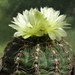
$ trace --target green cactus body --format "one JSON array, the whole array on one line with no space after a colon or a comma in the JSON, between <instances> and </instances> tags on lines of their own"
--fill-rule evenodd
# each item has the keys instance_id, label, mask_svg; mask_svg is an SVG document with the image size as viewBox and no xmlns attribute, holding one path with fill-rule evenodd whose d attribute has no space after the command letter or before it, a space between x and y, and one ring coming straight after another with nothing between
<instances>
[{"instance_id":1,"label":"green cactus body","mask_svg":"<svg viewBox=\"0 0 75 75\"><path fill-rule=\"evenodd\" d=\"M43 37L31 37L27 39L23 39L22 37L17 37L19 38L15 38L10 42L8 43L6 49L5 47L4 55L2 60L3 64L2 63L3 67L3 70L9 73L9 74L18 75L70 75L73 67L73 55L72 50L67 42L63 39L60 41L53 41L49 39L51 38Z\"/></svg>"}]
</instances>

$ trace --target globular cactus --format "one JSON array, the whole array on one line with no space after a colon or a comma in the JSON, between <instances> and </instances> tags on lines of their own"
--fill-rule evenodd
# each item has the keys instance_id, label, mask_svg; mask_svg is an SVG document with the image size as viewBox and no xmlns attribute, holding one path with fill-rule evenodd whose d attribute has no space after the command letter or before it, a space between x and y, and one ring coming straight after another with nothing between
<instances>
[{"instance_id":1,"label":"globular cactus","mask_svg":"<svg viewBox=\"0 0 75 75\"><path fill-rule=\"evenodd\" d=\"M60 41L53 41L48 38L46 40L43 36L43 40L41 36L41 38L31 38L24 40L23 38L19 37L18 38L14 38L11 42L8 43L6 48L5 49L3 59L3 70L4 70L10 74L14 73L12 74L15 75L13 74L18 75L70 75L71 72L73 67L73 57L72 50L67 42L63 39Z\"/></svg>"},{"instance_id":2,"label":"globular cactus","mask_svg":"<svg viewBox=\"0 0 75 75\"><path fill-rule=\"evenodd\" d=\"M64 21L65 15L63 15L59 16L59 11L55 11L54 9L45 7L46 8L41 8L41 12L36 9L32 9L29 11L27 11L27 10L23 12L23 15L19 14L18 14L17 18L14 18L14 22L12 22L16 25L9 25L18 31L14 34L14 36L13 40L8 43L4 51L4 55L2 59L2 66L4 67L1 69L10 75L71 75L72 69L74 64L73 57L73 53L71 48L68 42L65 41L63 37L67 34L66 33L62 28L63 28L63 25L67 25L68 24Z\"/></svg>"}]
</instances>

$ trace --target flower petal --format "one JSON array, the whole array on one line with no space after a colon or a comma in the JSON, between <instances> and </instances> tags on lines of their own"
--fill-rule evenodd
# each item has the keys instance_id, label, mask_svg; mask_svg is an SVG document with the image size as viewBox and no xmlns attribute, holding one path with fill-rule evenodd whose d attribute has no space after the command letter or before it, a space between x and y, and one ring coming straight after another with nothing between
<instances>
[{"instance_id":1,"label":"flower petal","mask_svg":"<svg viewBox=\"0 0 75 75\"><path fill-rule=\"evenodd\" d=\"M18 32L20 31L14 33L14 37L16 37L26 35L22 32Z\"/></svg>"},{"instance_id":2,"label":"flower petal","mask_svg":"<svg viewBox=\"0 0 75 75\"><path fill-rule=\"evenodd\" d=\"M30 37L32 35L27 35L23 36L24 39L26 39Z\"/></svg>"}]
</instances>

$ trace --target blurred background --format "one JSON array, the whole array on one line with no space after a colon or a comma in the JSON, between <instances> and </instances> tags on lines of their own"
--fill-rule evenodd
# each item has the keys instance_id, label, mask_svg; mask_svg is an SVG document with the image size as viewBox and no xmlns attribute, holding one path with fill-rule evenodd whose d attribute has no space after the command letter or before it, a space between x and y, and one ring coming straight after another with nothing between
<instances>
[{"instance_id":1,"label":"blurred background","mask_svg":"<svg viewBox=\"0 0 75 75\"><path fill-rule=\"evenodd\" d=\"M60 10L61 14L66 14L67 16L66 21L71 24L70 26L71 28L70 29L66 29L68 35L67 36L65 39L69 42L74 52L75 55L75 0L0 0L0 58L3 54L4 48L6 47L7 43L7 42L11 40L14 32L16 31L14 30L8 26L11 22L13 19L13 17L16 17L18 12L22 13L25 9L29 9L28 10L31 8L35 8L35 7L39 9L41 7L46 7L44 6L51 7L52 7L56 10Z\"/></svg>"}]
</instances>

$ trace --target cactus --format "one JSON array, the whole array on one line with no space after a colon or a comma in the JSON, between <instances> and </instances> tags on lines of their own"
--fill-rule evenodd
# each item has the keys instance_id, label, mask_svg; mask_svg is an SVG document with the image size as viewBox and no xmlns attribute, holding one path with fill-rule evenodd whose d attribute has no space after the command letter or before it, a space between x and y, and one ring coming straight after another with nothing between
<instances>
[{"instance_id":1,"label":"cactus","mask_svg":"<svg viewBox=\"0 0 75 75\"><path fill-rule=\"evenodd\" d=\"M12 73L16 75L70 75L71 71L72 71L73 63L73 59L72 50L67 42L63 39L60 41L53 41L48 38L43 37L43 40L41 36L40 38L35 37L37 38L32 38L26 39L26 40L20 37L17 38L15 38L10 42L8 43L6 48L5 49L3 59L3 70L9 73L9 74L13 74Z\"/></svg>"},{"instance_id":2,"label":"cactus","mask_svg":"<svg viewBox=\"0 0 75 75\"><path fill-rule=\"evenodd\" d=\"M4 51L4 56L2 58L2 70L10 75L71 75L71 73L73 66L74 63L73 58L73 53L71 48L68 42L65 41L63 37L67 34L66 33L62 28L63 28L63 25L67 25L68 24L64 21L65 15L63 15L59 16L59 11L56 11L51 8L50 8L44 7L46 8L41 8L41 12L36 9L32 9L29 11L26 10L23 14L24 15L18 14L17 18L14 18L14 22L12 22L16 25L9 25L18 31L14 34L14 35L13 39L7 45ZM54 15L52 15L54 19L48 17L52 17L48 15L48 16L46 15L47 12L50 12L51 15L51 13ZM54 22L55 19L55 22L52 23L52 21L53 20ZM22 24L23 24L23 26L19 25ZM28 14L28 18L26 18L27 16ZM21 19L22 21L22 22L20 21ZM51 23L53 24L51 26ZM44 13L45 11L45 15ZM30 18L31 16L32 18ZM33 18L33 20L31 19ZM25 19L25 23L24 21ZM25 25L27 26L24 26Z\"/></svg>"}]
</instances>

